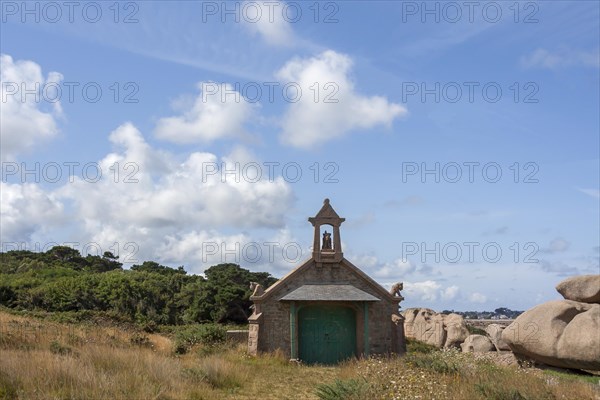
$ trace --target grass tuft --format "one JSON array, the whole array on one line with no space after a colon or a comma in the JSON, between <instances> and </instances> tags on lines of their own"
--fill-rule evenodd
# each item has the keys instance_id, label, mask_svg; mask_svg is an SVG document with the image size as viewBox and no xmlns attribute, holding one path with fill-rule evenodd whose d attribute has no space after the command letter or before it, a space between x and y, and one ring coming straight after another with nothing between
<instances>
[{"instance_id":1,"label":"grass tuft","mask_svg":"<svg viewBox=\"0 0 600 400\"><path fill-rule=\"evenodd\" d=\"M512 388L503 388L496 385L491 384L487 383L476 383L475 388L476 392L488 400L528 400L528 397L526 397L519 392L519 390Z\"/></svg>"},{"instance_id":2,"label":"grass tuft","mask_svg":"<svg viewBox=\"0 0 600 400\"><path fill-rule=\"evenodd\" d=\"M467 324L466 326L469 333L469 334L473 335L476 334L484 336L487 336L487 332L484 330L480 328Z\"/></svg>"},{"instance_id":3,"label":"grass tuft","mask_svg":"<svg viewBox=\"0 0 600 400\"><path fill-rule=\"evenodd\" d=\"M214 356L200 360L197 366L183 369L183 376L193 384L204 383L215 389L222 389L229 390L236 389L242 386L247 377L243 372L232 363L218 356Z\"/></svg>"},{"instance_id":4,"label":"grass tuft","mask_svg":"<svg viewBox=\"0 0 600 400\"><path fill-rule=\"evenodd\" d=\"M362 399L366 394L368 392L369 386L365 379L352 379L344 380L336 379L333 383L327 384L322 384L317 386L316 395L321 400L347 400Z\"/></svg>"},{"instance_id":5,"label":"grass tuft","mask_svg":"<svg viewBox=\"0 0 600 400\"><path fill-rule=\"evenodd\" d=\"M435 346L417 340L406 338L407 348L407 353L427 353L438 352L441 350Z\"/></svg>"},{"instance_id":6,"label":"grass tuft","mask_svg":"<svg viewBox=\"0 0 600 400\"><path fill-rule=\"evenodd\" d=\"M460 367L458 362L444 358L439 355L441 353L432 353L418 354L408 355L405 361L411 364L415 367L431 371L436 373L447 374L454 374L460 372Z\"/></svg>"},{"instance_id":7,"label":"grass tuft","mask_svg":"<svg viewBox=\"0 0 600 400\"><path fill-rule=\"evenodd\" d=\"M175 341L173 350L175 354L185 354L193 347L200 344L210 346L224 343L226 339L226 328L217 324L201 324L188 326L175 333Z\"/></svg>"},{"instance_id":8,"label":"grass tuft","mask_svg":"<svg viewBox=\"0 0 600 400\"><path fill-rule=\"evenodd\" d=\"M59 355L69 355L73 354L73 350L71 347L62 345L61 343L55 340L50 343L50 344L49 348L51 353Z\"/></svg>"},{"instance_id":9,"label":"grass tuft","mask_svg":"<svg viewBox=\"0 0 600 400\"><path fill-rule=\"evenodd\" d=\"M136 332L130 338L130 343L137 346L144 347L152 347L152 344L148 336L145 334L140 333Z\"/></svg>"},{"instance_id":10,"label":"grass tuft","mask_svg":"<svg viewBox=\"0 0 600 400\"><path fill-rule=\"evenodd\" d=\"M19 390L21 385L16 377L12 377L7 374L0 369L0 400L10 400L17 399Z\"/></svg>"}]
</instances>

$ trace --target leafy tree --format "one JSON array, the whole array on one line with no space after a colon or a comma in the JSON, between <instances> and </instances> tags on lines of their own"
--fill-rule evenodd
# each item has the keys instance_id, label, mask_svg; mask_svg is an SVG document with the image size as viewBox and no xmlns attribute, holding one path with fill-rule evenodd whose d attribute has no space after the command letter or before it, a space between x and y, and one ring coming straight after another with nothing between
<instances>
[{"instance_id":1,"label":"leafy tree","mask_svg":"<svg viewBox=\"0 0 600 400\"><path fill-rule=\"evenodd\" d=\"M86 264L85 269L94 272L105 272L122 269L122 264L117 261L118 257L116 257L109 252L105 252L102 257L89 255L85 258Z\"/></svg>"},{"instance_id":2,"label":"leafy tree","mask_svg":"<svg viewBox=\"0 0 600 400\"><path fill-rule=\"evenodd\" d=\"M165 275L176 274L187 274L182 265L176 269L161 265L153 261L146 261L139 265L133 265L130 270L141 272L146 272L157 273Z\"/></svg>"},{"instance_id":3,"label":"leafy tree","mask_svg":"<svg viewBox=\"0 0 600 400\"><path fill-rule=\"evenodd\" d=\"M105 251L102 257L109 260L115 261L119 259L119 256L114 256L113 252Z\"/></svg>"},{"instance_id":4,"label":"leafy tree","mask_svg":"<svg viewBox=\"0 0 600 400\"><path fill-rule=\"evenodd\" d=\"M221 264L208 268L205 272L206 277L187 274L183 266L172 268L148 260L125 271L115 255L107 251L101 256L88 255L84 258L77 250L64 246L57 246L44 253L25 251L11 251L0 254L0 304L8 307L53 312L87 312L91 311L106 312L119 318L146 324L175 324L199 322L245 322L250 312L250 281L258 282L266 288L276 281L268 272L251 272L235 264Z\"/></svg>"},{"instance_id":5,"label":"leafy tree","mask_svg":"<svg viewBox=\"0 0 600 400\"><path fill-rule=\"evenodd\" d=\"M68 262L81 257L81 255L79 251L70 247L66 246L54 246L46 252L46 254L59 260L63 262Z\"/></svg>"},{"instance_id":6,"label":"leafy tree","mask_svg":"<svg viewBox=\"0 0 600 400\"><path fill-rule=\"evenodd\" d=\"M249 286L250 282L256 281L265 287L269 286L276 280L267 273L253 273L246 269L241 268L238 264L227 263L210 267L205 272L208 281L205 290L214 301L213 309L211 313L212 320L218 322L223 322L228 321L240 323L246 321L250 313L250 307L251 303L249 299L251 292Z\"/></svg>"},{"instance_id":7,"label":"leafy tree","mask_svg":"<svg viewBox=\"0 0 600 400\"><path fill-rule=\"evenodd\" d=\"M71 268L77 270L83 269L86 265L86 261L81 255L79 251L70 247L66 246L54 246L45 253L46 257L43 258L47 260L50 265L57 266L63 266Z\"/></svg>"}]
</instances>

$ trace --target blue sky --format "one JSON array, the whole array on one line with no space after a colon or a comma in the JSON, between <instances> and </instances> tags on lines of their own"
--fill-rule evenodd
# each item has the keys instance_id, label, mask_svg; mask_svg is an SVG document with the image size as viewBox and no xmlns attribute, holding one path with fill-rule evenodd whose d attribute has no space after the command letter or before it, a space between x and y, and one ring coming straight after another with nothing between
<instances>
[{"instance_id":1,"label":"blue sky","mask_svg":"<svg viewBox=\"0 0 600 400\"><path fill-rule=\"evenodd\" d=\"M309 255L313 230L306 218L315 214L326 196L345 221L341 233L345 256L385 286L405 281L404 307L424 306L436 309L484 310L504 306L520 310L559 296L553 287L566 276L599 272L599 169L600 5L592 1L492 2L417 2L399 1L301 2L76 2L72 9L64 3L2 1L0 49L2 54L2 147L1 238L3 250L43 248L52 243L70 243L81 251L114 251L125 261L138 262L150 259L198 273L216 262L237 260L244 267L281 277ZM224 165L240 174L224 174Z\"/></svg>"}]
</instances>

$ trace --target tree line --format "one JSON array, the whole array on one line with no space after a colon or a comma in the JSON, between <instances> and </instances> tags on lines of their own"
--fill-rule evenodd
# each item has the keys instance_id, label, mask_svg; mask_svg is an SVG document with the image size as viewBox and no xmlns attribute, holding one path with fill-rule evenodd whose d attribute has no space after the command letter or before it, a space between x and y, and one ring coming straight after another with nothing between
<instances>
[{"instance_id":1,"label":"tree line","mask_svg":"<svg viewBox=\"0 0 600 400\"><path fill-rule=\"evenodd\" d=\"M149 260L125 270L116 256L109 252L99 255L82 256L78 250L65 246L56 246L47 251L38 253L24 250L0 252L0 305L14 309L53 312L67 312L96 311L125 320L143 324L176 325L200 322L245 323L251 311L249 282L259 282L264 288L269 286L277 280L267 272L252 272L235 264L228 263L215 265L205 270L204 275L189 275L182 266L174 269Z\"/></svg>"}]
</instances>

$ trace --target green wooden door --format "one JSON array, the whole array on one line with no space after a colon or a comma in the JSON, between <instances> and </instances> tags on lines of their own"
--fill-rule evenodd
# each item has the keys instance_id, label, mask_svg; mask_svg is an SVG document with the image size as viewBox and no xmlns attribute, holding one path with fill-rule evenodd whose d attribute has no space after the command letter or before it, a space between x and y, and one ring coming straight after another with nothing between
<instances>
[{"instance_id":1,"label":"green wooden door","mask_svg":"<svg viewBox=\"0 0 600 400\"><path fill-rule=\"evenodd\" d=\"M314 363L333 364L350 357L354 356L356 344L356 329L355 312L351 308L338 306L308 306L300 309L298 315L299 335L299 358L306 363Z\"/></svg>"}]
</instances>

